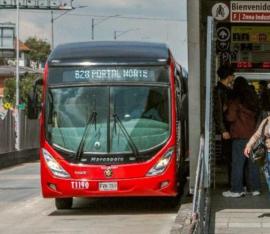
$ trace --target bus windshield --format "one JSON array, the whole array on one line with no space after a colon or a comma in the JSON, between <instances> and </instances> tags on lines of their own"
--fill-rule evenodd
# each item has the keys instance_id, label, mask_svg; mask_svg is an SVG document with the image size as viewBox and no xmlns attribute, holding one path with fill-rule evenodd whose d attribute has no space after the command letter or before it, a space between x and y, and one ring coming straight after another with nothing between
<instances>
[{"instance_id":1,"label":"bus windshield","mask_svg":"<svg viewBox=\"0 0 270 234\"><path fill-rule=\"evenodd\" d=\"M49 143L57 149L76 154L83 138L84 138L82 154L82 159L90 154L130 154L135 155L140 153L157 147L165 143L169 136L170 132L170 109L169 105L170 101L169 89L169 85L139 85L133 84L128 86L115 84L113 85L86 86L48 87L46 106L46 137ZM89 122L94 112L96 117Z\"/></svg>"}]
</instances>

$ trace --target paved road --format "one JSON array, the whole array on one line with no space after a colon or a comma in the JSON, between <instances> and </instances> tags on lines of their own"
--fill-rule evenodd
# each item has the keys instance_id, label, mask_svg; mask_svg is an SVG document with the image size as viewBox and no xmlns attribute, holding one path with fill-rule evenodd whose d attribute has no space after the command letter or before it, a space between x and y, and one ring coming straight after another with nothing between
<instances>
[{"instance_id":1,"label":"paved road","mask_svg":"<svg viewBox=\"0 0 270 234\"><path fill-rule=\"evenodd\" d=\"M54 206L54 200L42 198L40 193L39 176L39 163L30 163L0 171L0 233L11 234L21 234L36 233L40 234L51 233L70 233L79 234L83 233L104 234L168 234L174 222L178 210L167 207L165 202L154 199L75 199L74 208L70 210L57 211Z\"/></svg>"}]
</instances>

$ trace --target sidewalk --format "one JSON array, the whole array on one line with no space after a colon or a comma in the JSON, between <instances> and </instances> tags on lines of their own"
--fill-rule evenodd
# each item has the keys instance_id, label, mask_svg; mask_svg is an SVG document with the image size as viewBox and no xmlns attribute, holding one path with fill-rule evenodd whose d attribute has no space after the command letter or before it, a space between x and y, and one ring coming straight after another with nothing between
<instances>
[{"instance_id":1,"label":"sidewalk","mask_svg":"<svg viewBox=\"0 0 270 234\"><path fill-rule=\"evenodd\" d=\"M238 198L226 198L222 197L222 192L228 190L226 187L226 182L225 180L227 177L225 173L219 169L217 169L216 176L216 188L212 189L211 200L211 210L210 233L220 234L223 233L237 234L241 233L266 234L270 234L270 196L267 190L264 177L262 177L262 184L263 190L261 195L255 197L248 195L244 197Z\"/></svg>"}]
</instances>

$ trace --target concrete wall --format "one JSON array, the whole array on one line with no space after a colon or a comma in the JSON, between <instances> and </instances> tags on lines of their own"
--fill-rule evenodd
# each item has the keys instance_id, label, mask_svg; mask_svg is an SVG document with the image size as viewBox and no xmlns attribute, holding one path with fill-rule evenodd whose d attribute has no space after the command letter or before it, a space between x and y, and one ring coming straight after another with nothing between
<instances>
[{"instance_id":1,"label":"concrete wall","mask_svg":"<svg viewBox=\"0 0 270 234\"><path fill-rule=\"evenodd\" d=\"M23 111L21 114L21 141L20 145L22 150L39 148L39 125L38 120L31 120L27 119ZM15 151L14 144L15 146L15 127L14 118L11 111L9 111L6 116L4 120L0 120L0 158L2 153L7 153Z\"/></svg>"},{"instance_id":2,"label":"concrete wall","mask_svg":"<svg viewBox=\"0 0 270 234\"><path fill-rule=\"evenodd\" d=\"M14 118L11 111L9 111L6 116L4 120L0 119L0 168L6 167L29 161L36 160L38 159L39 137L39 125L38 120L28 120L23 112L21 114L21 151L15 151L15 131Z\"/></svg>"}]
</instances>

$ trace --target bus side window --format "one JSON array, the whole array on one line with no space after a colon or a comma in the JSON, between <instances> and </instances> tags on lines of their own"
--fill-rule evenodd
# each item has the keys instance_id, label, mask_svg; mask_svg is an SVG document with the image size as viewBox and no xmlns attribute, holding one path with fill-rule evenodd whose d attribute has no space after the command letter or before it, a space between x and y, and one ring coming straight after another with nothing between
<instances>
[{"instance_id":1,"label":"bus side window","mask_svg":"<svg viewBox=\"0 0 270 234\"><path fill-rule=\"evenodd\" d=\"M180 120L181 115L180 111L181 113L181 104L182 106L181 99L181 84L179 74L177 70L175 70L175 86L176 100L176 104L177 116L177 120Z\"/></svg>"}]
</instances>

